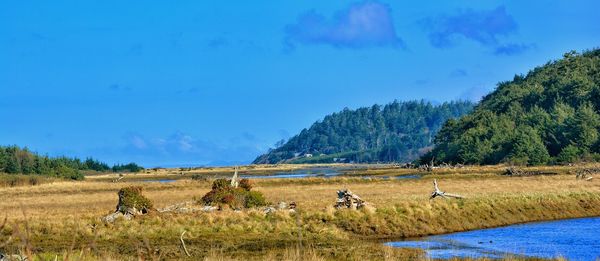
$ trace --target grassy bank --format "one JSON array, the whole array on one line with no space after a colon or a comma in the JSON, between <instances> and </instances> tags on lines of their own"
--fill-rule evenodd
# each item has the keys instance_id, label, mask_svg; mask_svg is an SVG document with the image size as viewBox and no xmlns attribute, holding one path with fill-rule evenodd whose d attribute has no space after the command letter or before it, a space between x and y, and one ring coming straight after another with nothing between
<instances>
[{"instance_id":1,"label":"grassy bank","mask_svg":"<svg viewBox=\"0 0 600 261\"><path fill-rule=\"evenodd\" d=\"M600 215L600 182L576 181L573 175L521 177L469 173L467 174L438 174L413 180L345 178L257 180L255 189L264 193L270 202L295 201L300 206L297 214L284 211L266 214L259 210L227 211L208 213L164 214L155 213L129 221L121 220L109 225L100 222L99 217L113 211L116 204L118 189L126 184L87 181L74 183L62 182L32 187L0 188L3 199L0 203L0 209L9 220L3 229L0 244L12 236L11 241L0 250L12 253L20 251L63 257L67 252L89 258L137 259L139 255L148 259L242 258L247 259L305 259L309 260L330 259L348 260L381 259L422 259L422 252L418 250L388 248L377 241L492 227L525 222ZM210 189L210 181L179 181L167 184L144 184L145 194L160 208L201 196ZM358 211L343 210L337 211L331 207L335 201L335 191L341 188L348 188L369 202L374 207ZM438 179L442 190L463 195L468 198L459 200L428 200L434 177ZM187 230L184 240L192 257L188 257L181 248L180 234Z\"/></svg>"},{"instance_id":2,"label":"grassy bank","mask_svg":"<svg viewBox=\"0 0 600 261\"><path fill-rule=\"evenodd\" d=\"M27 175L5 174L0 174L0 187L6 187L29 186L33 186L50 183L57 181L57 179L50 177L38 175Z\"/></svg>"}]
</instances>

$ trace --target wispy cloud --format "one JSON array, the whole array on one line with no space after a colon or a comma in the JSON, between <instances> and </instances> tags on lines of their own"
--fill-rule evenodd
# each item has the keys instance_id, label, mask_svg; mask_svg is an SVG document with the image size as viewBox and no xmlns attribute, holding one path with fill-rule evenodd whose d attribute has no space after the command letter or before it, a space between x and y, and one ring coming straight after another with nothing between
<instances>
[{"instance_id":1,"label":"wispy cloud","mask_svg":"<svg viewBox=\"0 0 600 261\"><path fill-rule=\"evenodd\" d=\"M464 69L456 69L450 73L450 77L455 78L464 77L468 75L468 72Z\"/></svg>"},{"instance_id":2,"label":"wispy cloud","mask_svg":"<svg viewBox=\"0 0 600 261\"><path fill-rule=\"evenodd\" d=\"M526 52L526 51L535 47L535 45L527 44L519 44L509 43L511 44L507 44L501 45L495 48L494 53L495 55L499 55L510 56L517 55Z\"/></svg>"},{"instance_id":3,"label":"wispy cloud","mask_svg":"<svg viewBox=\"0 0 600 261\"><path fill-rule=\"evenodd\" d=\"M296 22L285 27L285 42L288 48L292 48L297 44L315 44L328 45L340 48L390 47L397 48L404 48L405 45L403 41L396 33L393 21L391 9L388 5L380 3L376 1L366 1L352 4L345 9L338 12L330 19L329 19L313 10L303 14L298 17Z\"/></svg>"},{"instance_id":4,"label":"wispy cloud","mask_svg":"<svg viewBox=\"0 0 600 261\"><path fill-rule=\"evenodd\" d=\"M512 16L508 14L504 6L500 6L495 9L479 11L468 9L457 14L453 15L442 15L432 18L428 18L421 21L424 29L428 31L430 43L435 47L440 48L446 48L454 46L460 37L474 41L487 46L496 46L499 42L498 37L507 35L516 31L518 26Z\"/></svg>"}]
</instances>

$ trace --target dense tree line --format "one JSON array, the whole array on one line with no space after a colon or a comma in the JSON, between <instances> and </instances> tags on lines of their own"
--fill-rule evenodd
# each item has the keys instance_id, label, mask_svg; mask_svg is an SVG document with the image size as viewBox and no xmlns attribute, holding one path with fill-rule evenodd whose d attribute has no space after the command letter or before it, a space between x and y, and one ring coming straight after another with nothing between
<instances>
[{"instance_id":1,"label":"dense tree line","mask_svg":"<svg viewBox=\"0 0 600 261\"><path fill-rule=\"evenodd\" d=\"M531 71L526 76L516 75L512 81L499 83L497 89L482 100L471 113L457 120L449 120L436 137L434 150L421 159L428 162L433 156L436 162L479 164L494 164L504 162L509 163L534 165L553 163L565 163L583 160L598 160L600 156L600 49L580 53L568 52L562 59L548 63Z\"/></svg>"},{"instance_id":2,"label":"dense tree line","mask_svg":"<svg viewBox=\"0 0 600 261\"><path fill-rule=\"evenodd\" d=\"M0 146L0 173L15 174L21 174L30 175L28 174L51 176L78 180L83 179L83 173L80 171L97 171L102 172L113 171L118 172L125 171L136 172L144 169L134 163L124 165L116 165L111 168L105 163L89 158L83 161L77 158L59 157L51 157L39 155L30 151L26 148L20 148L16 146Z\"/></svg>"},{"instance_id":3,"label":"dense tree line","mask_svg":"<svg viewBox=\"0 0 600 261\"><path fill-rule=\"evenodd\" d=\"M129 163L127 164L117 164L115 165L110 169L114 172L139 172L145 169L135 163Z\"/></svg>"},{"instance_id":4,"label":"dense tree line","mask_svg":"<svg viewBox=\"0 0 600 261\"><path fill-rule=\"evenodd\" d=\"M346 162L405 162L415 160L420 156L432 145L434 136L446 120L461 116L471 111L473 104L469 102L455 102L445 103L436 106L424 101L418 101L400 102L396 101L384 106L377 105L351 110L347 108L340 112L326 116L323 120L315 123L308 129L303 130L286 142L280 142L278 147L257 158L253 163L304 162L332 162L340 160ZM308 153L313 156L308 158Z\"/></svg>"}]
</instances>

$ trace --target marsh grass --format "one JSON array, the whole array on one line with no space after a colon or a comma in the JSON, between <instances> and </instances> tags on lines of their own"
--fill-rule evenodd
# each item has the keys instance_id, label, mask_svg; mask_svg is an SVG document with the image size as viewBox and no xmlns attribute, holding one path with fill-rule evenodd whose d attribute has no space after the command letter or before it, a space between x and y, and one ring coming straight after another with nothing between
<instances>
[{"instance_id":1,"label":"marsh grass","mask_svg":"<svg viewBox=\"0 0 600 261\"><path fill-rule=\"evenodd\" d=\"M344 178L324 178L256 180L254 190L261 191L270 202L298 202L298 214L283 211L267 214L258 209L182 214L153 213L130 221L119 220L113 224L100 223L99 217L112 212L118 199L116 192L123 186L140 183L111 183L90 181L78 182L57 182L30 187L0 188L0 211L8 218L6 226L0 230L0 249L6 253L31 253L34 259L87 259L118 260L129 259L160 260L164 259L217 260L240 259L273 260L320 260L324 259L351 260L420 260L425 258L422 251L413 249L396 249L383 246L378 241L493 227L526 222L600 215L600 182L576 181L573 175L522 177L508 177L490 174L464 173L435 173L413 180ZM200 197L210 190L211 182L189 180L165 184L153 183L143 184L144 194L159 208ZM359 211L342 210L337 212L332 206L335 202L335 191L341 188L349 188L376 207ZM428 200L433 178L437 178L443 190L467 196L462 200ZM183 231L187 231L185 242L192 256L188 258L182 251L179 238Z\"/></svg>"},{"instance_id":2,"label":"marsh grass","mask_svg":"<svg viewBox=\"0 0 600 261\"><path fill-rule=\"evenodd\" d=\"M50 177L38 175L26 175L4 174L0 174L0 187L6 187L29 186L33 186L50 183L57 181L57 179Z\"/></svg>"}]
</instances>

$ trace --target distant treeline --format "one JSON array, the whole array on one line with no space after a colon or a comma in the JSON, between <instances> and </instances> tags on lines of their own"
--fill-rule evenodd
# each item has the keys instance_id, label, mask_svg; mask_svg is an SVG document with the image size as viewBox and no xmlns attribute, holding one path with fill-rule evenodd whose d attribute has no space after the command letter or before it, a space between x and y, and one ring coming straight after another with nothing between
<instances>
[{"instance_id":1,"label":"distant treeline","mask_svg":"<svg viewBox=\"0 0 600 261\"><path fill-rule=\"evenodd\" d=\"M408 162L417 159L432 146L434 136L446 120L459 117L471 111L474 104L466 101L451 102L435 105L425 101L414 101L400 102L396 101L384 106L375 105L354 110L347 109L327 116L321 121L315 123L309 128L302 131L288 141L279 143L278 147L259 157L253 162L257 164L286 162L293 163L357 162Z\"/></svg>"},{"instance_id":2,"label":"distant treeline","mask_svg":"<svg viewBox=\"0 0 600 261\"><path fill-rule=\"evenodd\" d=\"M118 164L111 167L108 164L89 158L83 161L77 158L59 157L51 157L39 155L30 151L26 148L21 148L17 146L0 146L0 173L50 176L78 180L83 179L84 176L82 171L115 172L139 172L145 168L133 163L122 165Z\"/></svg>"},{"instance_id":3,"label":"distant treeline","mask_svg":"<svg viewBox=\"0 0 600 261\"><path fill-rule=\"evenodd\" d=\"M486 164L509 163L533 165L576 162L582 160L600 160L600 49L580 53L570 52L564 55L563 59L548 63L529 72L526 76L518 75L511 81L500 83L495 91L486 96L476 107L473 112L457 120L448 120L435 138L435 149L423 158L422 162L428 162L433 158L438 162L476 164Z\"/></svg>"}]
</instances>

